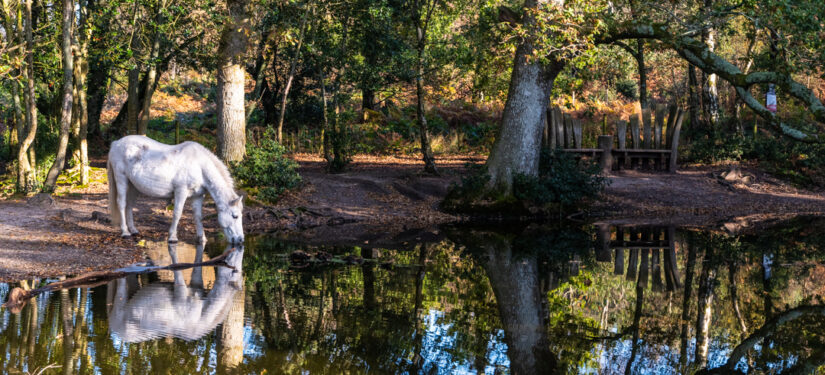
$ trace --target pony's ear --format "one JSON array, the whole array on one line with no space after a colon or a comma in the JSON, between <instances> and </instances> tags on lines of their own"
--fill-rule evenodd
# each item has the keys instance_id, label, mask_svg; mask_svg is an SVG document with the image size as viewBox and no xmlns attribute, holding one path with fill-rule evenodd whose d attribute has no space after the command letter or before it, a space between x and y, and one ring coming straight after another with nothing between
<instances>
[{"instance_id":1,"label":"pony's ear","mask_svg":"<svg viewBox=\"0 0 825 375\"><path fill-rule=\"evenodd\" d=\"M236 205L243 200L243 196L238 196L238 197L234 199L229 202L230 206L232 206Z\"/></svg>"}]
</instances>

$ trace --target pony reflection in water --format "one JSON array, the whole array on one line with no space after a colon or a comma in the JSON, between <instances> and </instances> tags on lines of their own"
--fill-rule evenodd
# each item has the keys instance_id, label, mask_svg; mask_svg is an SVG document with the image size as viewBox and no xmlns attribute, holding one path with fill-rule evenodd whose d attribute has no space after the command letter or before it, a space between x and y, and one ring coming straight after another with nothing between
<instances>
[{"instance_id":1,"label":"pony reflection in water","mask_svg":"<svg viewBox=\"0 0 825 375\"><path fill-rule=\"evenodd\" d=\"M241 244L244 238L242 224L243 199L234 190L234 183L226 166L212 153L200 144L193 142L186 142L176 145L166 145L144 136L132 135L113 142L108 157L107 167L109 188L109 211L113 225L122 231L122 237L128 237L138 234L133 218L133 210L138 192L149 197L174 199L174 212L169 232L169 242L177 242L177 227L187 198L191 197L198 241L205 241L202 220L202 207L205 193L209 192L216 204L218 213L218 222L230 243Z\"/></svg>"},{"instance_id":2,"label":"pony reflection in water","mask_svg":"<svg viewBox=\"0 0 825 375\"><path fill-rule=\"evenodd\" d=\"M211 289L205 290L202 267L193 267L189 285L185 282L182 270L173 271L174 283L156 282L140 287L135 275L110 282L107 292L110 331L126 342L133 343L168 337L174 337L185 340L196 340L212 332L218 325L226 320L238 297L243 304L243 287L242 270L243 248L238 247L226 257L226 264L231 267L215 266L215 280ZM169 252L173 263L178 263L177 244L169 244ZM194 262L202 262L203 245L198 243ZM226 251L230 251L233 247L229 246Z\"/></svg>"}]
</instances>

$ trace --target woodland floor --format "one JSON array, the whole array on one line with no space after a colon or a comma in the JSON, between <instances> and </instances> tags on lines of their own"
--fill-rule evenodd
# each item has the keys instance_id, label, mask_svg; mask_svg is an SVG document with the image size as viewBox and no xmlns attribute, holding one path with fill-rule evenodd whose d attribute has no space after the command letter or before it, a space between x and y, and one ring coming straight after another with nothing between
<instances>
[{"instance_id":1,"label":"woodland floor","mask_svg":"<svg viewBox=\"0 0 825 375\"><path fill-rule=\"evenodd\" d=\"M399 246L439 236L438 224L469 219L439 212L438 205L451 183L457 182L469 163L483 163L481 155L439 158L441 177L423 175L419 159L407 156L383 157L357 156L347 173L331 175L324 172L322 159L311 155L300 154L295 156L301 165L300 172L304 180L303 187L285 196L275 207L248 203L244 217L245 230L249 234L276 232L289 239L328 244L394 245ZM734 225L740 227L756 222L803 214L816 215L825 214L825 194L794 188L752 168L741 167L753 176L753 183L722 183L717 177L728 166L684 167L678 174L652 172L624 171L614 173L601 201L596 203L588 214L592 219L613 223L651 223L702 226ZM91 184L84 189L61 186L53 201L42 195L32 198L12 198L0 201L0 281L79 273L122 266L144 259L144 248L134 241L121 239L118 232L110 226L107 211L107 188L104 169L94 168ZM164 240L172 214L164 200L140 198L136 213L136 223L143 239ZM188 205L178 231L182 241L194 242L194 227ZM206 231L214 235L218 232L214 206L207 203L204 214ZM101 167L106 165L99 159L92 166Z\"/></svg>"}]
</instances>

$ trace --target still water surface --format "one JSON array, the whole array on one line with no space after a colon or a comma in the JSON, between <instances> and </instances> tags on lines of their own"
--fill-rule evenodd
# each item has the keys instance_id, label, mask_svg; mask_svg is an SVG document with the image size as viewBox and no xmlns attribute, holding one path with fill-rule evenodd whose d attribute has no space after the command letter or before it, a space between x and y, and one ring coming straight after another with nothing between
<instances>
[{"instance_id":1,"label":"still water surface","mask_svg":"<svg viewBox=\"0 0 825 375\"><path fill-rule=\"evenodd\" d=\"M0 367L3 373L34 373L49 365L57 366L43 373L88 374L149 373L390 374L695 373L703 369L725 367L740 372L773 373L808 373L822 371L825 357L825 309L821 297L825 288L825 221L803 218L769 229L749 230L733 235L726 231L665 227L580 226L553 230L532 227L513 231L444 227L430 243L404 243L395 248L347 247L312 247L261 236L247 241L245 249L233 252L227 262L236 268L208 267L131 276L92 288L78 288L42 294L17 313L0 311ZM156 263L187 262L217 256L226 249L211 242L206 249L181 243L174 247L151 243L147 252ZM289 254L296 250L332 253L337 259L328 264L290 267ZM16 284L0 284L0 297L3 301ZM348 255L366 260L358 265L339 261Z\"/></svg>"}]
</instances>

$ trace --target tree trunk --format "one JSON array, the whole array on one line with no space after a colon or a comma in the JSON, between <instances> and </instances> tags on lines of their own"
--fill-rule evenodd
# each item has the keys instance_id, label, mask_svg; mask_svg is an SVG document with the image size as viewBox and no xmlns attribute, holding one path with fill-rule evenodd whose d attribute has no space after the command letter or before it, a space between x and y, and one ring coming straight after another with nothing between
<instances>
[{"instance_id":1,"label":"tree trunk","mask_svg":"<svg viewBox=\"0 0 825 375\"><path fill-rule=\"evenodd\" d=\"M128 75L128 82L127 91L128 95L126 104L127 108L126 121L123 128L120 133L125 135L132 134L137 134L137 124L139 116L139 112L140 106L138 97L139 93L138 90L140 75L139 69L136 67L129 70Z\"/></svg>"},{"instance_id":2,"label":"tree trunk","mask_svg":"<svg viewBox=\"0 0 825 375\"><path fill-rule=\"evenodd\" d=\"M89 62L89 75L85 93L88 100L87 112L89 135L97 136L101 134L100 119L107 92L107 82L109 78L109 73L110 67L108 66L98 58L92 58Z\"/></svg>"},{"instance_id":3,"label":"tree trunk","mask_svg":"<svg viewBox=\"0 0 825 375\"><path fill-rule=\"evenodd\" d=\"M259 42L258 52L253 70L252 75L255 80L255 84L250 102L246 106L246 122L248 123L253 112L261 100L265 82L265 73L269 59L268 53L269 47L269 43L274 33L272 29L267 29Z\"/></svg>"},{"instance_id":4,"label":"tree trunk","mask_svg":"<svg viewBox=\"0 0 825 375\"><path fill-rule=\"evenodd\" d=\"M642 39L637 39L637 52L635 57L637 62L637 66L639 77L639 100L641 111L644 112L644 110L649 108L647 89L647 79L644 50L644 43Z\"/></svg>"},{"instance_id":5,"label":"tree trunk","mask_svg":"<svg viewBox=\"0 0 825 375\"><path fill-rule=\"evenodd\" d=\"M700 126L699 121L699 97L697 91L698 82L697 79L695 66L689 63L688 66L688 73L689 105L690 125L693 129L697 129Z\"/></svg>"},{"instance_id":6,"label":"tree trunk","mask_svg":"<svg viewBox=\"0 0 825 375\"><path fill-rule=\"evenodd\" d=\"M89 29L87 26L88 8L85 12L81 12L81 19L80 26L83 34L78 39L80 44L75 63L76 67L75 72L75 101L77 106L73 116L76 117L77 125L77 131L76 138L80 176L80 184L86 186L89 182L88 137L88 104L86 90L86 83L89 69L88 60L88 51Z\"/></svg>"},{"instance_id":7,"label":"tree trunk","mask_svg":"<svg viewBox=\"0 0 825 375\"><path fill-rule=\"evenodd\" d=\"M30 147L34 141L37 128L37 110L35 102L34 71L33 51L34 47L32 32L32 6L33 0L29 0L25 2L25 16L26 66L23 74L23 78L26 83L26 89L24 90L26 111L25 113L26 121L26 127L25 136L22 140L18 152L18 190L24 192L28 192L34 189L35 183L34 160L27 156Z\"/></svg>"},{"instance_id":8,"label":"tree trunk","mask_svg":"<svg viewBox=\"0 0 825 375\"><path fill-rule=\"evenodd\" d=\"M296 72L298 59L301 55L301 49L306 29L307 16L310 12L310 9L306 9L302 18L295 54L291 59L290 66L285 86L282 94L277 129L278 142L283 145L283 139L282 132L289 92Z\"/></svg>"},{"instance_id":9,"label":"tree trunk","mask_svg":"<svg viewBox=\"0 0 825 375\"><path fill-rule=\"evenodd\" d=\"M50 192L54 190L59 175L64 168L72 120L73 98L74 85L73 81L74 75L74 71L72 45L72 32L74 21L74 5L72 0L63 0L62 21L63 86L60 125L60 131L58 147L55 160L48 172L44 185L44 190Z\"/></svg>"},{"instance_id":10,"label":"tree trunk","mask_svg":"<svg viewBox=\"0 0 825 375\"><path fill-rule=\"evenodd\" d=\"M138 123L137 134L145 135L148 129L148 123L151 118L150 110L152 97L154 93L155 85L148 85L141 104L141 109L139 113L139 119ZM149 69L146 75L147 82L153 82L157 79L158 71L156 61L159 55L160 41L160 34L157 32L154 39L150 56L150 64Z\"/></svg>"},{"instance_id":11,"label":"tree trunk","mask_svg":"<svg viewBox=\"0 0 825 375\"><path fill-rule=\"evenodd\" d=\"M512 193L513 178L518 174L537 175L543 125L545 120L547 104L554 80L563 67L560 62L549 67L542 66L537 62L529 62L528 58L532 53L533 47L528 41L517 47L515 60L506 103L502 116L499 135L489 156L486 166L490 178L489 187L508 195Z\"/></svg>"},{"instance_id":12,"label":"tree trunk","mask_svg":"<svg viewBox=\"0 0 825 375\"><path fill-rule=\"evenodd\" d=\"M427 36L427 30L432 9L426 9L426 16L425 20L421 20L421 4L416 1L414 12L414 19L416 28L417 42L416 81L416 116L420 139L420 145L425 172L433 174L438 174L429 138L428 129L424 106L424 90L423 86L424 74L423 57L426 46Z\"/></svg>"},{"instance_id":13,"label":"tree trunk","mask_svg":"<svg viewBox=\"0 0 825 375\"><path fill-rule=\"evenodd\" d=\"M416 95L417 103L416 107L417 117L416 115L420 136L420 143L425 172L433 174L438 174L433 154L429 140L428 127L424 107L424 100L423 75L424 73L422 63L423 46L421 46L418 53L416 85Z\"/></svg>"},{"instance_id":14,"label":"tree trunk","mask_svg":"<svg viewBox=\"0 0 825 375\"><path fill-rule=\"evenodd\" d=\"M703 74L703 110L710 129L715 129L717 123L719 119L719 106L718 99L717 78L716 74ZM716 38L716 31L713 27L709 27L703 32L702 37L704 43L712 54L715 50ZM712 0L705 0L705 10L710 12L712 5Z\"/></svg>"},{"instance_id":15,"label":"tree trunk","mask_svg":"<svg viewBox=\"0 0 825 375\"><path fill-rule=\"evenodd\" d=\"M330 148L329 133L328 110L327 105L326 82L325 76L323 68L320 69L320 81L322 100L323 124L322 132L321 134L323 146L323 157L329 164L331 160Z\"/></svg>"},{"instance_id":16,"label":"tree trunk","mask_svg":"<svg viewBox=\"0 0 825 375\"><path fill-rule=\"evenodd\" d=\"M88 146L88 106L85 88L83 84L86 78L88 71L88 66L84 60L81 66L79 80L78 84L79 126L78 138L79 142L80 164L80 183L85 186L89 184L89 169Z\"/></svg>"},{"instance_id":17,"label":"tree trunk","mask_svg":"<svg viewBox=\"0 0 825 375\"><path fill-rule=\"evenodd\" d=\"M372 88L366 87L362 89L362 108L365 112L365 110L375 110L375 92Z\"/></svg>"},{"instance_id":18,"label":"tree trunk","mask_svg":"<svg viewBox=\"0 0 825 375\"><path fill-rule=\"evenodd\" d=\"M14 117L14 129L10 128L10 140L9 144L11 152L16 152L19 147L22 138L25 131L26 122L23 110L23 105L20 98L21 93L20 80L9 80L11 88L12 102ZM10 10L7 10L2 21L5 31L6 41L9 46L14 45L18 36L21 32L19 29L15 32L15 23L11 17ZM8 54L9 60L14 60L19 52L13 51ZM16 68L10 71L13 76L18 76L22 73Z\"/></svg>"},{"instance_id":19,"label":"tree trunk","mask_svg":"<svg viewBox=\"0 0 825 375\"><path fill-rule=\"evenodd\" d=\"M345 137L345 130L346 125L341 122L341 113L340 92L342 85L342 80L346 73L346 62L344 61L335 79L332 96L333 100L334 116L332 132L333 138L330 140L332 152L332 161L328 163L327 169L332 172L340 172L345 168L349 161L346 148L347 144ZM347 49L349 25L349 15L347 14L342 21L343 26L340 56L347 56Z\"/></svg>"},{"instance_id":20,"label":"tree trunk","mask_svg":"<svg viewBox=\"0 0 825 375\"><path fill-rule=\"evenodd\" d=\"M244 91L245 74L242 62L246 47L248 27L247 0L227 0L229 12L229 17L222 33L218 51L219 59L217 77L217 110L218 156L225 161L238 161L244 158L245 152L246 137Z\"/></svg>"}]
</instances>

